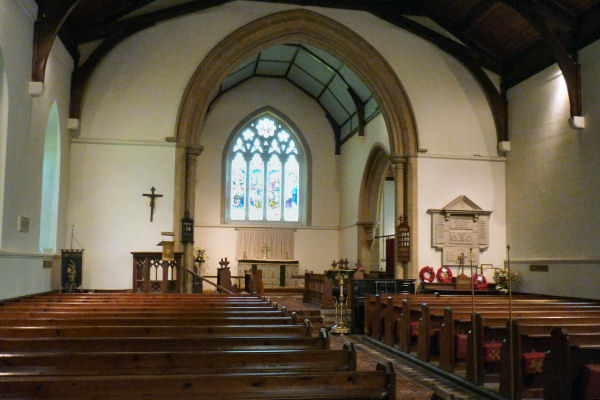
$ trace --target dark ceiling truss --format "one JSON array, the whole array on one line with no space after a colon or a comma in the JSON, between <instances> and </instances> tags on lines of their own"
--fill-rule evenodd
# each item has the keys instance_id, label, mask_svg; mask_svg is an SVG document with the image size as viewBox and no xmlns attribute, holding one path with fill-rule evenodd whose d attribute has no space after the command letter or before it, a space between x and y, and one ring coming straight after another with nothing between
<instances>
[{"instance_id":1,"label":"dark ceiling truss","mask_svg":"<svg viewBox=\"0 0 600 400\"><path fill-rule=\"evenodd\" d=\"M33 58L32 63L32 81L39 82L44 82L46 65L54 41L59 32L60 28L68 17L70 12L74 9L81 0L46 0L38 9L38 16L34 28Z\"/></svg>"},{"instance_id":2,"label":"dark ceiling truss","mask_svg":"<svg viewBox=\"0 0 600 400\"><path fill-rule=\"evenodd\" d=\"M356 111L347 108L335 94L333 98L348 117L340 122L333 116L325 106L322 107L334 133L336 154L341 154L341 145L351 137L353 133L357 132L359 136L364 136L364 130L367 120L365 113L366 105L373 98L371 94L366 100L361 99L352 86L340 72L337 68L302 44L288 44L284 46L296 48L290 61L263 59L263 53L259 53L253 61L241 65L231 73L221 84L218 92L209 105L209 110L219 97L254 77L280 78L284 79L321 104L323 96L328 92L332 92L331 86L336 78L340 79L345 85ZM306 53L315 58L321 64L327 67L331 75L324 84L319 78L296 62L301 51ZM291 68L296 68L315 81L323 86L318 94L314 94L290 77ZM287 64L284 75L270 75L259 72L259 65L260 61L272 63ZM248 68L252 68L252 74L247 76L243 79L225 87L228 78L237 74L243 74ZM342 128L355 117L358 121L357 127L351 130L351 133L342 137ZM376 112L369 116L370 120L380 112Z\"/></svg>"},{"instance_id":3,"label":"dark ceiling truss","mask_svg":"<svg viewBox=\"0 0 600 400\"><path fill-rule=\"evenodd\" d=\"M494 116L499 140L508 140L505 91L555 62L559 65L567 84L572 116L582 115L580 74L576 51L600 38L600 0L475 0L469 3L447 0L260 0L258 1L365 11L430 41L459 60L475 77L485 92ZM153 2L153 0L37 0L40 13L35 24L32 69L32 80L43 82L47 60L55 38L58 34L79 65L78 46L91 41L100 41L99 47L80 65L76 66L72 86L71 117L79 117L79 103L87 81L96 66L109 51L130 35L166 20L227 3L232 0L196 0L127 18L129 14ZM497 39L513 33L508 28L489 25L488 17L498 12L507 14L507 10L514 10L517 27L525 29L519 33L529 35L524 42L517 41L512 48L500 48ZM441 35L406 17L411 15L428 17L454 36L462 43ZM502 77L502 88L499 92L486 75L484 68Z\"/></svg>"},{"instance_id":4,"label":"dark ceiling truss","mask_svg":"<svg viewBox=\"0 0 600 400\"><path fill-rule=\"evenodd\" d=\"M575 25L575 20L563 21L565 14L555 12L544 6L545 1L523 0L501 0L506 4L514 9L526 19L541 35L544 41L560 68L567 86L569 98L571 116L582 116L582 99L580 65L577 59L577 49L572 49L572 54L567 50L550 25L555 24L570 23L566 29ZM539 3L543 3L541 7Z\"/></svg>"}]
</instances>

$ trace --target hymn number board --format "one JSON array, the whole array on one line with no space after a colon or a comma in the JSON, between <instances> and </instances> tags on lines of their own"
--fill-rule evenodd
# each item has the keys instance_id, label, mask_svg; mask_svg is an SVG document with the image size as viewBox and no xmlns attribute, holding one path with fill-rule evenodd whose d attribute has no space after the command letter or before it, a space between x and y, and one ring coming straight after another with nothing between
<instances>
[{"instance_id":1,"label":"hymn number board","mask_svg":"<svg viewBox=\"0 0 600 400\"><path fill-rule=\"evenodd\" d=\"M489 222L491 211L485 211L465 196L460 196L442 209L433 209L427 210L432 216L432 246L442 251L442 264L449 266L460 265L460 258L464 256L464 264L468 266L471 262L475 266L479 265L479 253L489 247Z\"/></svg>"}]
</instances>

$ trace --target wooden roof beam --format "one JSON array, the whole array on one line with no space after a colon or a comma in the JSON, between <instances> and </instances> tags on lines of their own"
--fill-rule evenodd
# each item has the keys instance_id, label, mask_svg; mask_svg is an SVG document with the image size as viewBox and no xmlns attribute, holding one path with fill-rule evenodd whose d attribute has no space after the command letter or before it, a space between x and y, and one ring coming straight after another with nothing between
<instances>
[{"instance_id":1,"label":"wooden roof beam","mask_svg":"<svg viewBox=\"0 0 600 400\"><path fill-rule=\"evenodd\" d=\"M546 14L536 7L534 7L530 1L518 0L501 0L503 1L522 15L539 32L560 68L567 86L567 90L569 97L571 117L582 116L582 96L580 66L576 58L576 52L572 57L550 26L549 22L546 19Z\"/></svg>"},{"instance_id":2,"label":"wooden roof beam","mask_svg":"<svg viewBox=\"0 0 600 400\"><path fill-rule=\"evenodd\" d=\"M365 124L366 126L365 117L365 107L362 101L358 95L353 89L350 85L347 90L351 97L355 105L358 119L358 136L365 136Z\"/></svg>"},{"instance_id":3,"label":"wooden roof beam","mask_svg":"<svg viewBox=\"0 0 600 400\"><path fill-rule=\"evenodd\" d=\"M325 115L331 126L334 135L335 145L335 155L340 155L341 153L341 128L339 125L330 113L326 110L323 111L325 111Z\"/></svg>"},{"instance_id":4,"label":"wooden roof beam","mask_svg":"<svg viewBox=\"0 0 600 400\"><path fill-rule=\"evenodd\" d=\"M498 141L503 141L508 140L508 108L504 97L497 88L483 69L479 54L459 43L449 38L419 24L401 15L395 15L387 14L380 17L415 34L432 43L461 62L477 80L485 95L491 110L495 125ZM492 71L503 71L502 65L497 65Z\"/></svg>"},{"instance_id":5,"label":"wooden roof beam","mask_svg":"<svg viewBox=\"0 0 600 400\"><path fill-rule=\"evenodd\" d=\"M45 78L45 71L49 55L55 39L62 25L65 21L70 13L81 0L50 0L42 3L38 11L38 17L34 26L34 35L32 65L32 81L37 82L44 82Z\"/></svg>"},{"instance_id":6,"label":"wooden roof beam","mask_svg":"<svg viewBox=\"0 0 600 400\"><path fill-rule=\"evenodd\" d=\"M160 22L192 13L220 5L228 2L232 0L196 0L156 11L122 20L103 26L93 28L85 33L81 33L79 40L79 44L81 44L110 37L117 35L121 32L129 32L132 34L143 29L151 27Z\"/></svg>"}]
</instances>

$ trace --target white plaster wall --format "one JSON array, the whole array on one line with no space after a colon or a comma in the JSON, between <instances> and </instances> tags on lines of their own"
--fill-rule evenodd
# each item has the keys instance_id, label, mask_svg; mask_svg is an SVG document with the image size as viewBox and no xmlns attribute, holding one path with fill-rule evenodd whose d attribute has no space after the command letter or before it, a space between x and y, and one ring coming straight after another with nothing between
<instances>
[{"instance_id":1,"label":"white plaster wall","mask_svg":"<svg viewBox=\"0 0 600 400\"><path fill-rule=\"evenodd\" d=\"M130 289L132 285L132 251L160 251L156 244L162 240L161 231L173 231L173 209L175 150L174 145L158 142L121 142L86 139L73 140L71 147L71 159L67 242L70 243L70 226L74 227L75 236L81 247L75 248L84 248L83 277L82 287L92 289ZM143 197L142 193L149 193L152 186L156 187L156 193L164 196L156 199L153 222L149 222L150 216L149 198Z\"/></svg>"},{"instance_id":2,"label":"white plaster wall","mask_svg":"<svg viewBox=\"0 0 600 400\"><path fill-rule=\"evenodd\" d=\"M159 140L174 134L181 97L196 67L211 49L235 29L260 17L298 6L237 1L162 23L140 32L121 43L101 63L91 78L83 100L81 138L100 138L110 140ZM422 39L366 13L346 10L311 8L351 28L373 45L390 63L406 89L415 113L421 146L436 154L467 154L496 155L496 137L493 121L486 101L475 81L459 63ZM326 197L313 201L313 226L341 227L337 248L339 256L356 260L356 229L359 185L365 161L374 142L371 135L367 133L367 143L354 138L344 145L340 162L338 182L341 200ZM197 197L201 207L212 212L202 217L197 213L196 223L199 227L220 225L220 191L220 179L199 182ZM199 159L200 178L208 165L220 165L220 146L202 138L206 151ZM377 139L388 149L388 138L383 121L379 118L368 125L378 127ZM335 179L313 185L313 197L320 187L335 187ZM311 147L314 158L321 151L333 159L332 152L326 147ZM314 204L340 204L339 211L320 206ZM334 243L335 231L331 229L328 243ZM227 115L226 123L239 122ZM329 190L324 196L338 196ZM322 264L321 257L310 264ZM204 199L201 192L213 193ZM319 169L318 179L326 169ZM197 240L204 240L199 231Z\"/></svg>"},{"instance_id":3,"label":"white plaster wall","mask_svg":"<svg viewBox=\"0 0 600 400\"><path fill-rule=\"evenodd\" d=\"M210 258L204 267L208 275L215 275L219 259L225 257L232 261L232 271L237 272L236 254L237 232L232 225L221 225L222 163L223 150L229 137L240 122L255 111L266 106L272 106L294 123L306 140L312 157L312 218L309 226L299 226L295 233L295 256L300 262L301 272L306 268L316 271L323 271L337 255L338 239L337 229L339 218L339 197L336 187L335 143L332 131L322 109L314 100L290 83L281 79L254 78L221 96L216 102L207 116L204 132L200 143L205 149L198 159L197 172L195 223L195 247L206 248Z\"/></svg>"},{"instance_id":4,"label":"white plaster wall","mask_svg":"<svg viewBox=\"0 0 600 400\"><path fill-rule=\"evenodd\" d=\"M237 1L162 23L130 37L114 49L97 68L89 83L83 103L82 120L82 134L94 137L121 134L130 139L159 138L173 134L181 96L194 70L207 53L221 40L240 26L260 17L298 6ZM311 9L330 17L351 28L369 42L386 58L398 75L410 97L419 129L421 146L435 153L496 155L496 134L490 111L484 96L473 78L459 63L422 39L364 12L310 7Z\"/></svg>"},{"instance_id":5,"label":"white plaster wall","mask_svg":"<svg viewBox=\"0 0 600 400\"><path fill-rule=\"evenodd\" d=\"M433 267L437 271L442 262L442 252L432 248L431 215L427 214L427 209L441 209L457 197L464 195L483 209L493 211L490 217L489 230L489 247L484 251L480 253L480 264L492 264L496 267L502 267L505 255L506 239L505 167L505 161L492 159L488 160L418 157L417 161L418 185L418 248L419 260L418 270L427 265ZM484 270L486 276L490 281L493 276L493 270ZM457 270L453 266L453 275L457 276Z\"/></svg>"},{"instance_id":6,"label":"white plaster wall","mask_svg":"<svg viewBox=\"0 0 600 400\"><path fill-rule=\"evenodd\" d=\"M47 62L44 93L33 100L28 93L28 87L31 76L31 67L34 17L37 13L37 6L33 0L7 0L0 2L0 47L3 52L5 80L2 85L6 91L1 107L7 118L2 121L3 136L0 142L3 168L0 183L3 187L2 222L2 239L0 253L0 299L3 299L47 291L56 288L56 267L43 269L43 262L53 260L53 254L39 254L39 227L44 138L50 107L56 101L58 105L61 128L62 159L61 164L61 206L59 212L59 236L64 232L67 181L65 177L68 164L68 136L66 128L72 60L59 40L55 42ZM17 232L17 216L30 217L29 232Z\"/></svg>"},{"instance_id":7,"label":"white plaster wall","mask_svg":"<svg viewBox=\"0 0 600 400\"><path fill-rule=\"evenodd\" d=\"M365 126L365 136L361 137L355 135L342 146L338 169L340 194L340 256L349 260L353 266L358 257L358 233L357 228L359 203L361 184L368 157L375 146L379 146L389 153L389 140L387 130L382 116L378 115Z\"/></svg>"},{"instance_id":8,"label":"white plaster wall","mask_svg":"<svg viewBox=\"0 0 600 400\"><path fill-rule=\"evenodd\" d=\"M31 114L31 99L28 93L28 86L31 76L31 68L34 18L34 12L23 4L36 7L33 1L23 2L16 0L10 0L0 3L0 44L5 62L4 68L7 80L9 114L6 123L5 175L2 185L10 190L4 190L2 249L36 251L38 238L32 230L27 234L17 232L17 217L21 215L33 218L39 204L39 194L31 181L38 171L28 161L32 152L37 158L39 150L33 142L38 138L33 138L29 131Z\"/></svg>"},{"instance_id":9,"label":"white plaster wall","mask_svg":"<svg viewBox=\"0 0 600 400\"><path fill-rule=\"evenodd\" d=\"M534 292L598 298L600 291L600 212L598 200L600 191L600 95L600 40L580 51L585 129L575 130L569 127L569 103L564 80L557 66L550 67L507 92L509 97L510 134L512 149L507 158L508 241L511 245L511 255L515 264L522 272L521 290ZM549 264L549 273L529 272L530 264Z\"/></svg>"}]
</instances>

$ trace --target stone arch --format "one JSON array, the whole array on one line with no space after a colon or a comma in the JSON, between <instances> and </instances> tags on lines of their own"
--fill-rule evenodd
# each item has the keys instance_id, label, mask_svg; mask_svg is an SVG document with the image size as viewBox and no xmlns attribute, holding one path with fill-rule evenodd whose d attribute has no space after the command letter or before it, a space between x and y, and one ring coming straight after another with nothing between
<instances>
[{"instance_id":1,"label":"stone arch","mask_svg":"<svg viewBox=\"0 0 600 400\"><path fill-rule=\"evenodd\" d=\"M0 46L0 246L2 242L2 233L3 211L5 172L6 164L8 117L8 112L9 108L8 99L7 74L4 66L5 64L2 48Z\"/></svg>"},{"instance_id":2,"label":"stone arch","mask_svg":"<svg viewBox=\"0 0 600 400\"><path fill-rule=\"evenodd\" d=\"M299 42L316 46L328 52L350 67L372 92L379 105L387 127L392 153L398 155L416 154L418 143L415 120L409 100L401 83L392 68L381 54L372 46L353 31L334 20L309 10L297 9L277 13L261 18L241 27L221 41L204 59L197 68L188 84L180 105L176 135L178 142L192 147L198 144L208 107L220 84L230 70L257 53L280 44Z\"/></svg>"},{"instance_id":3,"label":"stone arch","mask_svg":"<svg viewBox=\"0 0 600 400\"><path fill-rule=\"evenodd\" d=\"M375 239L377 233L379 217L379 206L381 198L382 186L386 173L390 167L390 160L383 146L379 145L375 145L372 149L367 160L361 181L358 214L358 233L357 237L358 259L362 266L369 270L375 270L379 263L379 241Z\"/></svg>"},{"instance_id":4,"label":"stone arch","mask_svg":"<svg viewBox=\"0 0 600 400\"><path fill-rule=\"evenodd\" d=\"M337 58L352 70L371 92L379 105L388 133L391 157L395 159L415 155L418 148L417 128L410 101L399 79L387 61L376 49L360 36L337 21L306 9L297 9L275 13L258 19L239 28L225 38L209 52L194 72L183 94L178 114L176 132L177 148L175 172L174 215L174 226L179 226L181 218L186 214L193 217L195 199L194 188L197 158L202 151L199 143L209 106L221 83L230 71L242 62L262 51L277 45L289 43L304 43L320 48ZM410 203L416 204L416 175L411 156L406 164L413 172L401 183ZM193 243L185 243L183 247L185 265L193 264ZM415 213L409 213L408 218L415 228L417 222ZM175 241L179 241L179 229L175 228Z\"/></svg>"}]
</instances>

